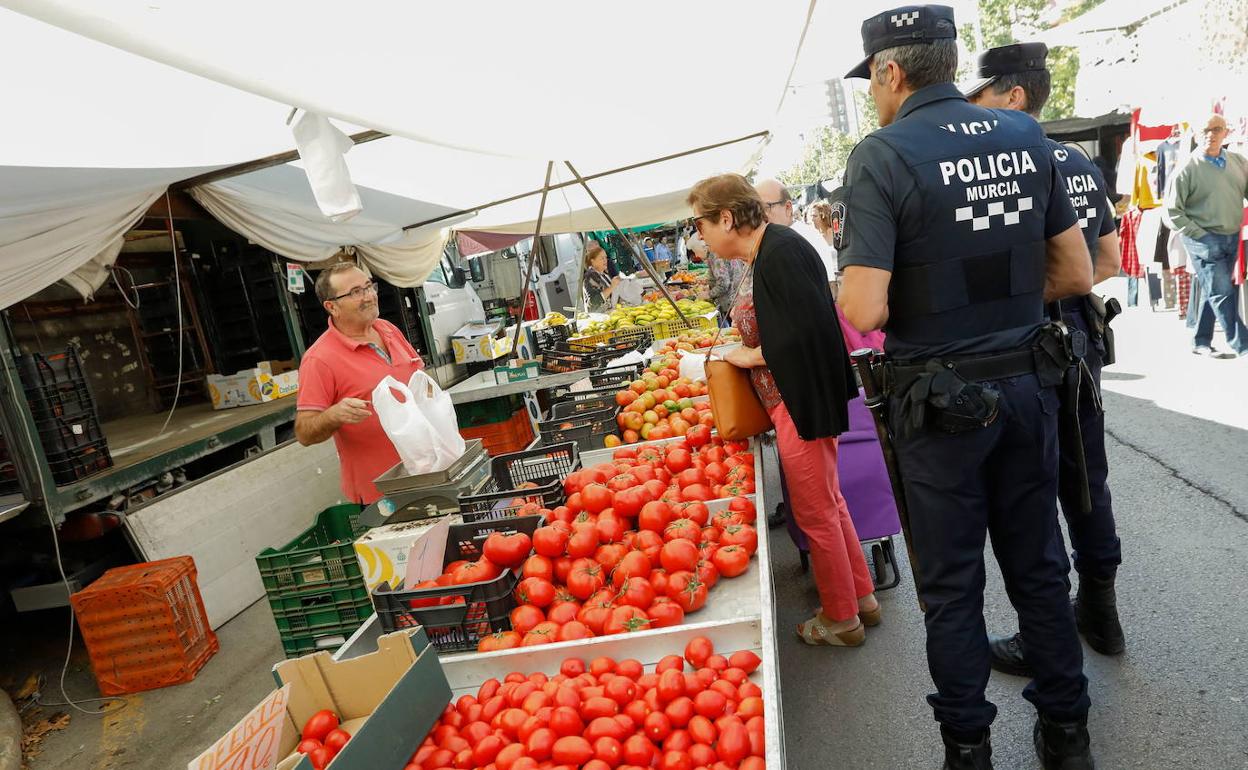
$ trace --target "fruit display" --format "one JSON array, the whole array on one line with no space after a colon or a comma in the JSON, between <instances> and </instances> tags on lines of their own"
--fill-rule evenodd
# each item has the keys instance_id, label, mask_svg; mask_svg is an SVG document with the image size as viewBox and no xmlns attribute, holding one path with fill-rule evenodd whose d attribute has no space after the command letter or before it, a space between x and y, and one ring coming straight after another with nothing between
<instances>
[{"instance_id":1,"label":"fruit display","mask_svg":"<svg viewBox=\"0 0 1248 770\"><path fill-rule=\"evenodd\" d=\"M607 446L686 436L694 426L705 426L708 432L715 424L708 402L693 400L706 395L707 387L704 382L696 382L678 375L679 352L672 350L655 359L643 370L639 379L633 381L616 393L615 399L621 410L616 418L620 431L619 436L608 436Z\"/></svg>"},{"instance_id":2,"label":"fruit display","mask_svg":"<svg viewBox=\"0 0 1248 770\"><path fill-rule=\"evenodd\" d=\"M567 503L552 509L533 508L548 521L530 537L494 534L486 541L481 559L454 563L431 585L450 585L490 579L508 567L519 571L509 629L482 637L477 651L486 652L677 625L707 603L708 593L720 579L744 575L758 547L755 506L748 496L754 492L754 458L743 442L703 442L686 440L656 447L622 448L613 453L613 461L573 472L564 481ZM713 515L706 502L723 497L733 498Z\"/></svg>"},{"instance_id":3,"label":"fruit display","mask_svg":"<svg viewBox=\"0 0 1248 770\"><path fill-rule=\"evenodd\" d=\"M315 770L322 770L328 765L351 738L350 734L339 727L339 716L331 710L322 710L317 712L305 723L300 736L301 740L296 749L298 753L307 755Z\"/></svg>"},{"instance_id":4,"label":"fruit display","mask_svg":"<svg viewBox=\"0 0 1248 770\"><path fill-rule=\"evenodd\" d=\"M665 300L661 302L650 302L636 306L617 305L606 320L590 322L581 332L588 335L609 331L637 327L649 327L660 321L679 320L676 310ZM686 317L704 315L715 311L715 306L710 302L703 300L679 299L676 304Z\"/></svg>"},{"instance_id":5,"label":"fruit display","mask_svg":"<svg viewBox=\"0 0 1248 770\"><path fill-rule=\"evenodd\" d=\"M669 283L696 283L699 279L699 275L687 270L682 270L674 273L668 280ZM705 273L702 274L704 277Z\"/></svg>"},{"instance_id":6,"label":"fruit display","mask_svg":"<svg viewBox=\"0 0 1248 770\"><path fill-rule=\"evenodd\" d=\"M740 333L733 327L728 327L721 330L719 334L719 341L715 342L716 331L712 329L691 330L685 331L673 338L665 340L655 353L660 356L665 356L673 353L679 355L679 351L691 351L709 348L713 344L731 344L741 342Z\"/></svg>"},{"instance_id":7,"label":"fruit display","mask_svg":"<svg viewBox=\"0 0 1248 770\"><path fill-rule=\"evenodd\" d=\"M561 313L557 312L550 312L542 319L535 324L535 328L547 328L555 326L563 326L569 324L569 319Z\"/></svg>"},{"instance_id":8,"label":"fruit display","mask_svg":"<svg viewBox=\"0 0 1248 770\"><path fill-rule=\"evenodd\" d=\"M652 768L659 770L764 770L766 745L764 692L751 678L762 662L752 650L718 654L709 638L698 636L688 642L681 656L679 648L657 662L649 671L636 659L617 660L602 655L587 662L574 656L563 659L557 674L515 672L485 681L474 695L466 694L449 704L403 770L438 770L442 768L497 770Z\"/></svg>"}]
</instances>

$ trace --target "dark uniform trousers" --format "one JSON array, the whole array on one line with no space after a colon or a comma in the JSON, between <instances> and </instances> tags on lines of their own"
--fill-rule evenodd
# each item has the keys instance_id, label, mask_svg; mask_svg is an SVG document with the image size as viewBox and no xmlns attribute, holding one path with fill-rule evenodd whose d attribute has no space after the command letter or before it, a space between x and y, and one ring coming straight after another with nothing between
<instances>
[{"instance_id":1,"label":"dark uniform trousers","mask_svg":"<svg viewBox=\"0 0 1248 770\"><path fill-rule=\"evenodd\" d=\"M1089 514L1082 513L1077 467L1072 454L1063 450L1060 454L1059 497L1066 520L1074 555L1074 567L1081 574L1096 578L1113 578L1121 561L1121 547L1116 532L1108 480L1108 463L1105 446L1104 414L1097 409L1093 391L1085 381L1080 391L1079 413L1092 508ZM1082 330L1089 337L1088 352L1085 360L1098 392L1100 388L1103 346L1093 336L1086 315L1091 312L1083 299L1062 302L1063 319L1069 328Z\"/></svg>"},{"instance_id":2,"label":"dark uniform trousers","mask_svg":"<svg viewBox=\"0 0 1248 770\"><path fill-rule=\"evenodd\" d=\"M1015 608L1037 678L1024 689L1024 696L1041 712L1064 721L1085 716L1090 705L1063 565L1066 559L1056 525L1055 501L1058 483L1058 397L1055 388L1042 388L1034 374L995 381L1001 395L999 417L989 426L953 435L926 428L895 440L911 517L913 544L920 572L920 596L928 607L925 618L929 667L938 692L928 697L938 721L956 731L971 733L990 726L997 708L984 698L990 667L983 608L985 535L990 536L1010 600ZM899 399L893 399L893 425L900 425Z\"/></svg>"}]
</instances>

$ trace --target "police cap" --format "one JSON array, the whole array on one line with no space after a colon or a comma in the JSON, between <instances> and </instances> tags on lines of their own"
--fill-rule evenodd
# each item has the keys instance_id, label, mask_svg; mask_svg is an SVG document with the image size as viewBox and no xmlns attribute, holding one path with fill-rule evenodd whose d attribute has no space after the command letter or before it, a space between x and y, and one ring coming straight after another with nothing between
<instances>
[{"instance_id":1,"label":"police cap","mask_svg":"<svg viewBox=\"0 0 1248 770\"><path fill-rule=\"evenodd\" d=\"M892 47L921 44L929 44L937 40L957 38L953 9L943 5L911 5L886 11L864 21L861 28L865 58L844 77L849 78L870 78L870 60L873 54Z\"/></svg>"},{"instance_id":2,"label":"police cap","mask_svg":"<svg viewBox=\"0 0 1248 770\"><path fill-rule=\"evenodd\" d=\"M1003 46L989 49L979 56L976 79L959 87L966 97L973 97L1000 77L1024 72L1045 70L1048 48L1044 43L1023 43Z\"/></svg>"}]
</instances>

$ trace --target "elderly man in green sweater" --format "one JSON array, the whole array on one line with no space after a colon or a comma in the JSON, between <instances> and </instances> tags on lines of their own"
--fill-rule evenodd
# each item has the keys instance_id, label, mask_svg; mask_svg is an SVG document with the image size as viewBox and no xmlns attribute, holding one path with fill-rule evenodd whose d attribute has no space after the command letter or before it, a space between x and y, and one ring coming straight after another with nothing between
<instances>
[{"instance_id":1,"label":"elderly man in green sweater","mask_svg":"<svg viewBox=\"0 0 1248 770\"><path fill-rule=\"evenodd\" d=\"M1202 132L1204 145L1179 172L1166 199L1167 210L1175 226L1180 232L1204 297L1197 309L1193 353L1218 358L1248 357L1248 332L1239 314L1239 287L1234 284L1232 274L1237 255L1244 217L1244 201L1248 196L1248 158L1223 148L1228 132L1226 120L1216 113L1206 121ZM1215 320L1222 326L1232 353L1217 352L1212 345Z\"/></svg>"}]
</instances>

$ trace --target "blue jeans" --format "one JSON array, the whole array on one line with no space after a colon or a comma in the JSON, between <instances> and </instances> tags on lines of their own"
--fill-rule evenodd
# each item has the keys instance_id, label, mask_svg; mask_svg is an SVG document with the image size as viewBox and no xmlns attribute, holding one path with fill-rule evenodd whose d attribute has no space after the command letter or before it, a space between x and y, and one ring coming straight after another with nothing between
<instances>
[{"instance_id":1,"label":"blue jeans","mask_svg":"<svg viewBox=\"0 0 1248 770\"><path fill-rule=\"evenodd\" d=\"M1209 233L1198 239L1183 237L1203 297L1195 309L1196 316L1194 342L1195 347L1211 347L1215 320L1222 325L1230 350L1239 355L1248 354L1248 331L1241 320L1238 307L1239 289L1233 282L1232 274L1237 254L1239 235Z\"/></svg>"}]
</instances>

